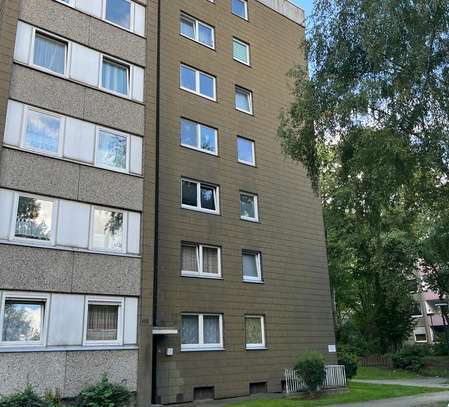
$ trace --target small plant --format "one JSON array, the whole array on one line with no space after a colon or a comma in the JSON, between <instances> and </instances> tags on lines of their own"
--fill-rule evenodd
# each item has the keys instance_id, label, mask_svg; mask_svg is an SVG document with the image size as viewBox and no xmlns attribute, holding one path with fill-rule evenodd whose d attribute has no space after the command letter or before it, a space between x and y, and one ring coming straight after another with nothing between
<instances>
[{"instance_id":1,"label":"small plant","mask_svg":"<svg viewBox=\"0 0 449 407\"><path fill-rule=\"evenodd\" d=\"M104 373L98 383L85 389L80 393L77 405L77 407L123 407L128 406L131 396L131 392L126 387L119 384L110 383L106 375Z\"/></svg>"},{"instance_id":2,"label":"small plant","mask_svg":"<svg viewBox=\"0 0 449 407\"><path fill-rule=\"evenodd\" d=\"M345 366L346 378L350 379L356 375L357 373L358 364L358 360L357 356L353 353L349 352L339 352L338 355L338 363L339 365L343 365Z\"/></svg>"},{"instance_id":3,"label":"small plant","mask_svg":"<svg viewBox=\"0 0 449 407\"><path fill-rule=\"evenodd\" d=\"M34 392L32 385L27 385L24 390L16 393L9 396L4 396L0 397L0 407L51 407L49 403Z\"/></svg>"},{"instance_id":4,"label":"small plant","mask_svg":"<svg viewBox=\"0 0 449 407\"><path fill-rule=\"evenodd\" d=\"M326 377L325 365L324 358L320 353L316 352L308 352L301 357L298 361L295 368L300 378L305 385L307 390L310 394L315 394L322 390L321 389L325 381Z\"/></svg>"},{"instance_id":5,"label":"small plant","mask_svg":"<svg viewBox=\"0 0 449 407\"><path fill-rule=\"evenodd\" d=\"M46 390L44 394L44 400L47 401L49 407L58 407L62 406L62 396L60 391L57 387L54 392L50 390Z\"/></svg>"},{"instance_id":6,"label":"small plant","mask_svg":"<svg viewBox=\"0 0 449 407\"><path fill-rule=\"evenodd\" d=\"M416 372L420 371L424 366L424 357L429 356L430 352L429 347L422 345L405 345L401 350L397 352L392 355L392 359L394 367L402 369L410 370Z\"/></svg>"}]
</instances>

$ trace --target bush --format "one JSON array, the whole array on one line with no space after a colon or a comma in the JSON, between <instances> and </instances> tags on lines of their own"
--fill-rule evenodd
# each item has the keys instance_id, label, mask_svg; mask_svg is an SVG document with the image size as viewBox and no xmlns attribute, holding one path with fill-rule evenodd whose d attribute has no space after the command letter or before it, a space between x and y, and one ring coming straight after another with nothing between
<instances>
[{"instance_id":1,"label":"bush","mask_svg":"<svg viewBox=\"0 0 449 407\"><path fill-rule=\"evenodd\" d=\"M123 407L128 406L131 396L131 392L126 387L119 384L110 383L106 375L103 375L98 383L85 389L80 393L77 407Z\"/></svg>"},{"instance_id":2,"label":"bush","mask_svg":"<svg viewBox=\"0 0 449 407\"><path fill-rule=\"evenodd\" d=\"M50 404L35 393L31 385L28 385L23 391L13 394L9 396L4 396L0 398L0 407L51 407Z\"/></svg>"},{"instance_id":3,"label":"bush","mask_svg":"<svg viewBox=\"0 0 449 407\"><path fill-rule=\"evenodd\" d=\"M402 369L410 370L416 372L420 370L424 367L424 357L431 355L428 347L424 345L405 345L400 351L393 354L392 356L392 360L394 367Z\"/></svg>"},{"instance_id":4,"label":"bush","mask_svg":"<svg viewBox=\"0 0 449 407\"><path fill-rule=\"evenodd\" d=\"M448 345L446 341L446 337L444 333L437 333L436 336L436 342L432 347L432 351L433 355L438 356L448 356L449 354L449 349Z\"/></svg>"},{"instance_id":5,"label":"bush","mask_svg":"<svg viewBox=\"0 0 449 407\"><path fill-rule=\"evenodd\" d=\"M320 353L316 352L308 352L301 357L296 364L295 368L300 378L304 383L308 392L311 393L316 393L321 390L326 378L326 375L324 357Z\"/></svg>"},{"instance_id":6,"label":"bush","mask_svg":"<svg viewBox=\"0 0 449 407\"><path fill-rule=\"evenodd\" d=\"M350 379L356 375L358 366L358 357L354 353L348 352L344 352L344 351L338 353L338 364L340 365L344 365L347 379Z\"/></svg>"}]
</instances>

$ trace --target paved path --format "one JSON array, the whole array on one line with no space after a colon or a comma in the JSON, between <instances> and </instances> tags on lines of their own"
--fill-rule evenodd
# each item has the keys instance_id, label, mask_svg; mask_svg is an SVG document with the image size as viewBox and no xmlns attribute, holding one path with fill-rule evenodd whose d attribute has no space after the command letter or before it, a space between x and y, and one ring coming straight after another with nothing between
<instances>
[{"instance_id":1,"label":"paved path","mask_svg":"<svg viewBox=\"0 0 449 407\"><path fill-rule=\"evenodd\" d=\"M404 379L399 379L393 380L395 379L381 380L351 380L354 382L366 383L377 384L387 384L396 385L413 386L426 387L445 388L449 389L448 379L439 377L430 377L426 378Z\"/></svg>"}]
</instances>

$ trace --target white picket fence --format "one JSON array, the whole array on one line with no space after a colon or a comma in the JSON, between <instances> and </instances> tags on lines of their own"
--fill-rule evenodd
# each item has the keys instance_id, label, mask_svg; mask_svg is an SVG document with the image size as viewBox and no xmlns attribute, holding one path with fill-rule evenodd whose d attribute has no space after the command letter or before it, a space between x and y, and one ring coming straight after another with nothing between
<instances>
[{"instance_id":1,"label":"white picket fence","mask_svg":"<svg viewBox=\"0 0 449 407\"><path fill-rule=\"evenodd\" d=\"M326 379L323 388L328 389L346 387L347 383L346 380L345 367L342 365L325 365L326 375ZM301 379L298 377L297 372L293 369L284 369L284 373L286 386L286 393L288 394L303 391L306 387Z\"/></svg>"}]
</instances>

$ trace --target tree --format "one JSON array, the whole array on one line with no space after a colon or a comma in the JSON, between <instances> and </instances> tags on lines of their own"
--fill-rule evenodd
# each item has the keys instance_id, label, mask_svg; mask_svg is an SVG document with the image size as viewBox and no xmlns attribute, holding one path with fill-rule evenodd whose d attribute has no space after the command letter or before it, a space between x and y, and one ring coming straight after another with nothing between
<instances>
[{"instance_id":1,"label":"tree","mask_svg":"<svg viewBox=\"0 0 449 407\"><path fill-rule=\"evenodd\" d=\"M345 337L344 327L347 323L365 339L369 338L368 348L384 351L396 348L407 337L412 325L410 317L413 304L405 279L412 277L419 257L417 246L421 239L417 225L424 212L432 214L448 200L449 152L449 3L445 0L316 0L312 24L304 46L311 67L310 74L301 67L292 68L294 102L281 116L278 134L285 153L304 164L315 191L320 192L323 204L329 255L329 267L337 305L337 326Z\"/></svg>"}]
</instances>

